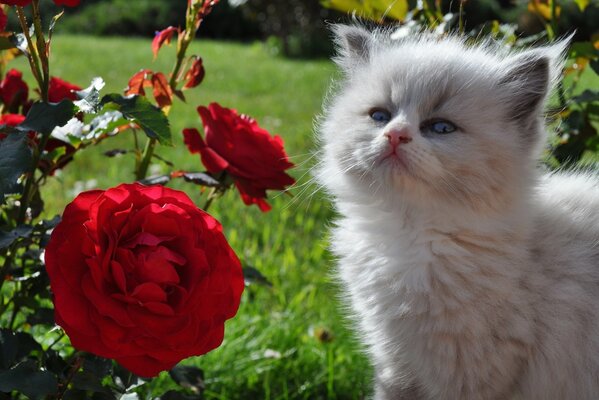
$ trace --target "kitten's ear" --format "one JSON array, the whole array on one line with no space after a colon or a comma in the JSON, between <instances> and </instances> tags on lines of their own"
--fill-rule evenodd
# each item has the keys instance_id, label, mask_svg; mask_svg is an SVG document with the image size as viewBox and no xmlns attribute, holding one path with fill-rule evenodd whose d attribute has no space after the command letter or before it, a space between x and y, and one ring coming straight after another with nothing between
<instances>
[{"instance_id":1,"label":"kitten's ear","mask_svg":"<svg viewBox=\"0 0 599 400\"><path fill-rule=\"evenodd\" d=\"M338 65L346 71L350 71L354 66L369 59L372 46L373 36L371 32L359 25L351 25L337 24L332 26L332 31L334 35L334 39L337 46L337 56L333 59Z\"/></svg>"},{"instance_id":2,"label":"kitten's ear","mask_svg":"<svg viewBox=\"0 0 599 400\"><path fill-rule=\"evenodd\" d=\"M502 78L499 83L505 97L505 101L508 106L509 117L513 120L527 124L538 119L542 112L543 105L546 98L560 74L563 66L564 54L569 43L570 37L550 46L526 51L508 58L503 66Z\"/></svg>"}]
</instances>

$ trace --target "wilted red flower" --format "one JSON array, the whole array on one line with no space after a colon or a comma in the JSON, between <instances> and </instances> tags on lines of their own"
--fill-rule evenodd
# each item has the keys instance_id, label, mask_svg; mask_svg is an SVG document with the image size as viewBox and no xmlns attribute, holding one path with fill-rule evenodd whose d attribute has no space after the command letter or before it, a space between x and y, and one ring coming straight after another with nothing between
<instances>
[{"instance_id":1,"label":"wilted red flower","mask_svg":"<svg viewBox=\"0 0 599 400\"><path fill-rule=\"evenodd\" d=\"M78 86L65 81L59 78L55 77L51 77L49 84L48 97L49 102L57 103L65 99L77 100L77 96L75 92L83 89Z\"/></svg>"},{"instance_id":2,"label":"wilted red flower","mask_svg":"<svg viewBox=\"0 0 599 400\"><path fill-rule=\"evenodd\" d=\"M56 322L63 327L75 348L113 359L137 375L151 377L171 368L184 358L205 353L219 346L224 338L224 322L236 314L244 284L240 262L223 235L221 224L208 214L197 208L185 193L160 186L147 187L137 184L124 184L115 188L81 193L65 210L61 222L53 232L45 253L46 265L54 298Z\"/></svg>"},{"instance_id":3,"label":"wilted red flower","mask_svg":"<svg viewBox=\"0 0 599 400\"><path fill-rule=\"evenodd\" d=\"M225 171L232 176L245 204L249 205L256 204L263 211L268 211L271 207L266 201L266 189L282 190L296 181L284 171L294 166L288 159L282 140L279 136L271 136L269 132L259 126L256 121L246 116L240 115L234 110L222 107L216 103L211 103L208 108L201 106L197 109L202 119L205 133L205 141L196 128L184 129L184 141L192 153L200 153L202 161L209 172L213 174L218 174Z\"/></svg>"},{"instance_id":4,"label":"wilted red flower","mask_svg":"<svg viewBox=\"0 0 599 400\"><path fill-rule=\"evenodd\" d=\"M17 111L18 108L26 103L28 98L28 86L22 78L22 72L15 69L11 69L7 73L3 80L0 83L0 98L8 110L13 111Z\"/></svg>"}]
</instances>

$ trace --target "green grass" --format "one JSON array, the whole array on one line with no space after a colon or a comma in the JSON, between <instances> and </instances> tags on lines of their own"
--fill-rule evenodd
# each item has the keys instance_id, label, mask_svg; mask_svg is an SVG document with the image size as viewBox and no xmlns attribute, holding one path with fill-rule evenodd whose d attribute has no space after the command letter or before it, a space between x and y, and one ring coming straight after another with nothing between
<instances>
[{"instance_id":1,"label":"green grass","mask_svg":"<svg viewBox=\"0 0 599 400\"><path fill-rule=\"evenodd\" d=\"M251 286L245 291L238 315L227 324L225 341L220 348L205 356L185 361L205 369L208 399L361 399L369 392L369 367L340 310L339 291L331 277L331 259L326 250L327 223L332 217L331 205L319 195L301 195L293 199L272 192L273 211L263 214L255 207L245 207L236 192L231 192L214 204L209 211L222 222L229 241L244 262L255 266L273 283L272 288ZM309 154L313 149L312 133L314 116L318 113L334 68L329 61L291 61L271 56L260 44L248 45L198 40L189 51L204 57L207 74L204 83L197 89L186 92L187 104L176 102L170 116L176 147L158 149L158 154L175 163L178 170L201 170L199 157L190 155L182 145L180 130L185 127L200 127L195 107L214 101L255 117L263 127L283 137L289 156L299 167L292 172L300 184L306 183ZM76 36L56 36L53 42L51 74L86 87L94 76L101 76L108 82L104 93L121 92L132 75L142 68L169 72L174 58L174 48L164 48L153 63L149 40L114 38L104 39ZM58 213L72 200L74 188L83 186L105 188L133 179L133 159L128 156L110 159L101 154L108 149L133 147L132 135L126 132L95 148L85 149L61 174L46 184L44 195L48 215ZM203 199L197 187L181 183L174 186L184 190L201 206ZM165 373L153 385L157 396L173 384ZM326 344L313 333L323 329L331 333L333 340ZM12 64L24 71L27 67L22 59ZM156 165L154 169L166 172L166 168ZM306 194L315 190L309 186Z\"/></svg>"}]
</instances>

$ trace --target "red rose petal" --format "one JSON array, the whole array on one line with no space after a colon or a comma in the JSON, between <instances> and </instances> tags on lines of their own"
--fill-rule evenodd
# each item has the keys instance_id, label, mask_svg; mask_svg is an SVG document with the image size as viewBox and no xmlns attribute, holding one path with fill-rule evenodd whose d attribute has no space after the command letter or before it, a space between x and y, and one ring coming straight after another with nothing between
<instances>
[{"instance_id":1,"label":"red rose petal","mask_svg":"<svg viewBox=\"0 0 599 400\"><path fill-rule=\"evenodd\" d=\"M99 292L89 276L86 276L81 283L81 287L82 287L86 297L91 305L95 308L100 315L108 317L122 327L134 327L135 324L128 313L127 309L123 307L121 303L115 300L109 295Z\"/></svg>"},{"instance_id":2,"label":"red rose petal","mask_svg":"<svg viewBox=\"0 0 599 400\"><path fill-rule=\"evenodd\" d=\"M149 302L163 302L167 300L166 294L162 288L158 284L151 282L141 284L134 289L131 296L137 299L142 303Z\"/></svg>"}]
</instances>

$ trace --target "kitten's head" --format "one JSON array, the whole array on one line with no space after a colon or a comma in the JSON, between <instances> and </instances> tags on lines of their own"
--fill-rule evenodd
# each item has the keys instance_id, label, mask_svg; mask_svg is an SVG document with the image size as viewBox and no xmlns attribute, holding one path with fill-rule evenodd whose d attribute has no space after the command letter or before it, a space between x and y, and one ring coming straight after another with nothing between
<instances>
[{"instance_id":1,"label":"kitten's head","mask_svg":"<svg viewBox=\"0 0 599 400\"><path fill-rule=\"evenodd\" d=\"M544 138L543 105L561 65L565 43L511 54L489 43L477 46L466 45L460 37L436 37L425 33L413 38L394 39L391 31L369 31L359 26L338 25L334 29L339 50L336 60L343 73L338 89L327 106L320 128L320 138L324 146L324 154L317 178L335 195L345 201L367 202L382 200L388 203L400 202L429 206L455 205L479 211L498 210L523 192L530 181Z\"/></svg>"}]
</instances>

